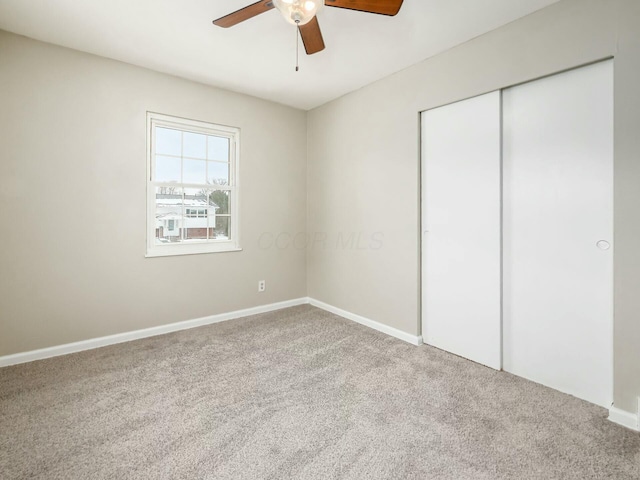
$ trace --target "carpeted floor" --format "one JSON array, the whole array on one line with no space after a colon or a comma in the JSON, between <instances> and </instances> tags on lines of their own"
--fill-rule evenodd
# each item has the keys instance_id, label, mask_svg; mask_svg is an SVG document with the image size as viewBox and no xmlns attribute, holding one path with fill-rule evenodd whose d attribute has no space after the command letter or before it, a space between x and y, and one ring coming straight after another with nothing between
<instances>
[{"instance_id":1,"label":"carpeted floor","mask_svg":"<svg viewBox=\"0 0 640 480\"><path fill-rule=\"evenodd\" d=\"M640 435L606 421L606 410L506 373L497 372L430 347L416 347L307 305L280 311L37 362L0 369L0 478L5 479L389 479L640 479Z\"/></svg>"}]
</instances>

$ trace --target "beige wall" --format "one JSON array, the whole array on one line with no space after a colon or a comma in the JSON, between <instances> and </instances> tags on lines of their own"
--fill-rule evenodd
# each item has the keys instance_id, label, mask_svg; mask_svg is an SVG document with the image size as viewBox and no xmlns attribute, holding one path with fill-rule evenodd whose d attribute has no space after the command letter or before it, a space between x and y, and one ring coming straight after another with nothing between
<instances>
[{"instance_id":1,"label":"beige wall","mask_svg":"<svg viewBox=\"0 0 640 480\"><path fill-rule=\"evenodd\" d=\"M262 249L258 243L262 231L304 231L306 219L306 112L213 88L120 63L0 32L0 356L306 296L306 259L303 249ZM145 116L146 110L241 127L241 252L145 259L145 217L146 163ZM258 294L256 282L265 278L268 291Z\"/></svg>"},{"instance_id":2,"label":"beige wall","mask_svg":"<svg viewBox=\"0 0 640 480\"><path fill-rule=\"evenodd\" d=\"M308 120L308 230L330 240L308 249L308 292L311 297L413 334L420 331L419 206L419 111L511 85L615 55L615 233L616 237L615 326L615 405L635 413L636 397L640 395L640 242L640 52L640 2L636 0L566 0L311 111ZM356 231L368 239L373 232L383 232L382 248L373 248L364 241L358 249L335 242L335 237Z\"/></svg>"}]
</instances>

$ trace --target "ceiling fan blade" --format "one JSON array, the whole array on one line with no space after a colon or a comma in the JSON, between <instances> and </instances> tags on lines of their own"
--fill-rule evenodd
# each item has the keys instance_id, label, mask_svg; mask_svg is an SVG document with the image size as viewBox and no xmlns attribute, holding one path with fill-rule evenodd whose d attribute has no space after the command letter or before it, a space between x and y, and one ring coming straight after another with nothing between
<instances>
[{"instance_id":1,"label":"ceiling fan blade","mask_svg":"<svg viewBox=\"0 0 640 480\"><path fill-rule=\"evenodd\" d=\"M213 24L224 28L228 28L274 8L272 0L262 0L213 21Z\"/></svg>"},{"instance_id":2,"label":"ceiling fan blade","mask_svg":"<svg viewBox=\"0 0 640 480\"><path fill-rule=\"evenodd\" d=\"M324 50L325 46L322 35L317 18L318 17L313 17L313 19L306 24L299 27L300 34L307 54L310 55L317 53Z\"/></svg>"},{"instance_id":3,"label":"ceiling fan blade","mask_svg":"<svg viewBox=\"0 0 640 480\"><path fill-rule=\"evenodd\" d=\"M404 0L325 0L325 5L335 7L383 15L394 16L398 13Z\"/></svg>"}]
</instances>

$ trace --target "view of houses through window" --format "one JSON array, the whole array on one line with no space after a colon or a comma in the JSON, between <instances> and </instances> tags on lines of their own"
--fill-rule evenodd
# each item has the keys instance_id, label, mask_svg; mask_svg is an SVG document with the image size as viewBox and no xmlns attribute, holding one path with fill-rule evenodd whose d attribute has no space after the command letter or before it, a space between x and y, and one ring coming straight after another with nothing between
<instances>
[{"instance_id":1,"label":"view of houses through window","mask_svg":"<svg viewBox=\"0 0 640 480\"><path fill-rule=\"evenodd\" d=\"M171 187L157 187L156 198L156 220L155 235L157 243L178 242L192 240L223 239L228 241L229 237L228 191L212 191L204 189L193 191ZM216 198L221 205L216 203Z\"/></svg>"},{"instance_id":2,"label":"view of houses through window","mask_svg":"<svg viewBox=\"0 0 640 480\"><path fill-rule=\"evenodd\" d=\"M150 186L154 195L149 211L149 229L154 239L149 242L148 249L153 251L154 247L196 244L218 244L218 248L205 249L201 251L223 251L226 243L228 248L237 248L237 244L229 245L234 242L235 213L234 204L237 139L236 129L197 122L150 114L151 149L150 154ZM174 247L169 254L180 253L200 253L190 250L182 252Z\"/></svg>"}]
</instances>

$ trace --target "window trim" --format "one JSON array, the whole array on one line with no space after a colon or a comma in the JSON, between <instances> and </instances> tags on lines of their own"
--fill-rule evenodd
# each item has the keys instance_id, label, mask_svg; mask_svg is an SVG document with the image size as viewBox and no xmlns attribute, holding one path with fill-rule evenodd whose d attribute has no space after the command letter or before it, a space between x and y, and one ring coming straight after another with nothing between
<instances>
[{"instance_id":1,"label":"window trim","mask_svg":"<svg viewBox=\"0 0 640 480\"><path fill-rule=\"evenodd\" d=\"M240 132L239 128L151 112L147 112L146 119L146 154L147 158L146 187L147 191L146 200L146 250L145 257L156 257L241 251L239 226L240 220L239 183ZM229 199L232 207L228 216L231 222L230 240L207 240L191 242L187 244L157 245L155 241L156 232L155 221L155 187L170 184L153 181L152 173L155 166L155 159L154 130L156 126L172 128L182 131L225 137L229 139L229 185L223 186L212 186L211 190L229 190ZM201 184L180 183L171 185L187 188L204 188Z\"/></svg>"}]
</instances>

